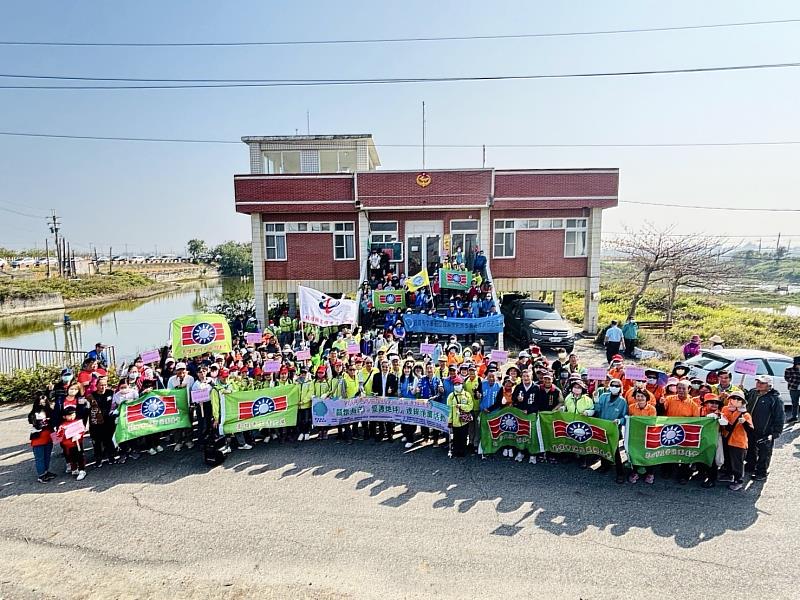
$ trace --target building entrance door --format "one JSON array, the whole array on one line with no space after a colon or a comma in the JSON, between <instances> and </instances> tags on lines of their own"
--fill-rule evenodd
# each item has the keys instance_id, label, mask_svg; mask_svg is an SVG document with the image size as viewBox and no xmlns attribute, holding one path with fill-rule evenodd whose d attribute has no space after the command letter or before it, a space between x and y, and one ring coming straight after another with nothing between
<instances>
[{"instance_id":1,"label":"building entrance door","mask_svg":"<svg viewBox=\"0 0 800 600\"><path fill-rule=\"evenodd\" d=\"M407 255L406 276L413 276L425 268L432 277L438 267L441 254L441 245L443 229L443 223L439 221L407 221L406 226L406 241Z\"/></svg>"}]
</instances>

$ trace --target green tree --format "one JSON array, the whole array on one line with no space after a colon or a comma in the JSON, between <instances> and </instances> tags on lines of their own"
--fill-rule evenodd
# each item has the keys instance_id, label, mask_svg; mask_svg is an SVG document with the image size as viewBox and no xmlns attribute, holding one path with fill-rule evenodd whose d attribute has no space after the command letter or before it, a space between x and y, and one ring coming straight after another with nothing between
<instances>
[{"instance_id":1,"label":"green tree","mask_svg":"<svg viewBox=\"0 0 800 600\"><path fill-rule=\"evenodd\" d=\"M206 243L202 240L198 239L192 239L187 243L187 247L188 253L193 260L197 260L199 256L207 252L208 250Z\"/></svg>"},{"instance_id":2,"label":"green tree","mask_svg":"<svg viewBox=\"0 0 800 600\"><path fill-rule=\"evenodd\" d=\"M215 252L215 257L218 263L220 272L223 276L252 276L252 246L248 243L240 243L229 241L216 247Z\"/></svg>"}]
</instances>

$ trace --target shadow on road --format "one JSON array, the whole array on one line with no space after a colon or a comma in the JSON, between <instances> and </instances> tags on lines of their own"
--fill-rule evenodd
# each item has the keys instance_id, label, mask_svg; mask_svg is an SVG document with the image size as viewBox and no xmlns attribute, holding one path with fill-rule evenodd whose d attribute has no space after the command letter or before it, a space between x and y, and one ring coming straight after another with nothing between
<instances>
[{"instance_id":1,"label":"shadow on road","mask_svg":"<svg viewBox=\"0 0 800 600\"><path fill-rule=\"evenodd\" d=\"M415 501L436 510L454 510L465 515L481 504L492 508L498 516L521 512L512 524L502 524L486 533L510 537L529 527L558 536L576 536L594 527L619 537L634 529L649 530L663 538L672 538L680 547L692 547L730 531L743 531L755 523L759 514L756 505L764 485L760 482L749 483L747 489L734 495L722 484L710 490L701 489L696 481L685 486L657 477L655 485L615 485L612 474L580 470L575 464L531 465L514 462L496 455L483 462L474 456L463 459L448 459L444 448L427 445L406 450L398 443L315 441L259 444L252 451L234 451L220 468L249 477L265 477L265 486L287 485L292 478L331 477L356 493L375 499L378 505L397 509ZM56 495L82 489L97 494L123 484L164 485L208 472L197 449L176 454L171 451L99 470L89 466L89 477L81 483L63 474L63 458L54 453L52 470L60 474L59 479L45 486L35 481L32 456L22 444L0 449L0 499L31 494ZM800 427L795 427L779 439L777 447L793 443L800 434ZM725 518L718 518L719 507L725 506Z\"/></svg>"}]
</instances>

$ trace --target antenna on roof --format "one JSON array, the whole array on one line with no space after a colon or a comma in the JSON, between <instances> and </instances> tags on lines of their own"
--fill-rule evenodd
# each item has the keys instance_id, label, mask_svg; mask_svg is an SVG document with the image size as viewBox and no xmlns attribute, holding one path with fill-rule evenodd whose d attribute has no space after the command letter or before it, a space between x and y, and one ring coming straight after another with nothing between
<instances>
[{"instance_id":1,"label":"antenna on roof","mask_svg":"<svg viewBox=\"0 0 800 600\"><path fill-rule=\"evenodd\" d=\"M307 135L310 135L310 112L307 108L306 115Z\"/></svg>"},{"instance_id":2,"label":"antenna on roof","mask_svg":"<svg viewBox=\"0 0 800 600\"><path fill-rule=\"evenodd\" d=\"M425 107L425 103L426 102L422 101L422 168L424 172L425 167L426 159L425 161L426 143L426 128Z\"/></svg>"}]
</instances>

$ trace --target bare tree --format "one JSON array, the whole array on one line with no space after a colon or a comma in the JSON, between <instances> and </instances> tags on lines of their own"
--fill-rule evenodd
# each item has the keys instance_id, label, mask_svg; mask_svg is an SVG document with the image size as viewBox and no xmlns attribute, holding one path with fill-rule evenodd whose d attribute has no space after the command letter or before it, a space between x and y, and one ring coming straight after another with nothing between
<instances>
[{"instance_id":1,"label":"bare tree","mask_svg":"<svg viewBox=\"0 0 800 600\"><path fill-rule=\"evenodd\" d=\"M632 297L628 312L628 317L634 317L638 304L650 285L667 279L667 269L672 266L685 250L681 243L681 237L674 234L675 225L660 229L648 222L636 230L625 227L625 234L611 242L612 247L626 258L636 271L636 278L638 282L638 288Z\"/></svg>"},{"instance_id":2,"label":"bare tree","mask_svg":"<svg viewBox=\"0 0 800 600\"><path fill-rule=\"evenodd\" d=\"M718 240L706 237L702 234L689 234L678 238L682 251L664 268L664 273L668 282L668 302L666 320L672 320L677 292L680 287L702 289L708 290L717 287L739 273L739 269L734 261L729 260L729 255L736 250L735 246L724 247L720 246Z\"/></svg>"}]
</instances>

